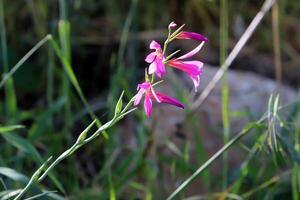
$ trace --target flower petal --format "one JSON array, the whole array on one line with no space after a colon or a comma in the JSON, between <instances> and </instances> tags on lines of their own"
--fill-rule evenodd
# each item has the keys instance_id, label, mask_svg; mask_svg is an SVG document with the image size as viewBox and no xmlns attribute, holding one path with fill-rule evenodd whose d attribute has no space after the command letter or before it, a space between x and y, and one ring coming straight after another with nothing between
<instances>
[{"instance_id":1,"label":"flower petal","mask_svg":"<svg viewBox=\"0 0 300 200\"><path fill-rule=\"evenodd\" d=\"M183 71L184 72L192 79L195 87L195 91L197 91L197 87L199 86L200 82L200 76L203 72L203 63L199 61L184 61L170 60L168 63L169 66L176 68Z\"/></svg>"},{"instance_id":2,"label":"flower petal","mask_svg":"<svg viewBox=\"0 0 300 200\"><path fill-rule=\"evenodd\" d=\"M156 92L157 97L159 98L162 103L165 103L176 106L180 108L184 109L184 105L182 103L175 99L166 95Z\"/></svg>"},{"instance_id":3,"label":"flower petal","mask_svg":"<svg viewBox=\"0 0 300 200\"><path fill-rule=\"evenodd\" d=\"M152 62L149 67L148 73L151 74L155 73L157 70L157 63L156 62Z\"/></svg>"},{"instance_id":4,"label":"flower petal","mask_svg":"<svg viewBox=\"0 0 300 200\"><path fill-rule=\"evenodd\" d=\"M142 87L138 92L135 97L134 104L136 107L140 102L142 97L145 92L145 91Z\"/></svg>"},{"instance_id":5,"label":"flower petal","mask_svg":"<svg viewBox=\"0 0 300 200\"><path fill-rule=\"evenodd\" d=\"M149 82L145 82L141 84L138 84L137 90L138 89L142 88L146 90L150 88L151 84Z\"/></svg>"},{"instance_id":6,"label":"flower petal","mask_svg":"<svg viewBox=\"0 0 300 200\"><path fill-rule=\"evenodd\" d=\"M169 29L174 28L178 25L172 21L168 26Z\"/></svg>"},{"instance_id":7,"label":"flower petal","mask_svg":"<svg viewBox=\"0 0 300 200\"><path fill-rule=\"evenodd\" d=\"M191 57L200 51L204 44L204 42L201 42L198 46L191 51L176 59L180 60L185 59Z\"/></svg>"},{"instance_id":8,"label":"flower petal","mask_svg":"<svg viewBox=\"0 0 300 200\"><path fill-rule=\"evenodd\" d=\"M159 78L161 78L164 74L165 76L166 71L165 66L163 63L163 60L159 59L156 59L155 63L156 61L156 68L157 66L156 73Z\"/></svg>"},{"instance_id":9,"label":"flower petal","mask_svg":"<svg viewBox=\"0 0 300 200\"><path fill-rule=\"evenodd\" d=\"M152 103L151 99L149 95L146 95L145 98L144 102L144 106L145 112L148 117L151 116L152 110Z\"/></svg>"},{"instance_id":10,"label":"flower petal","mask_svg":"<svg viewBox=\"0 0 300 200\"><path fill-rule=\"evenodd\" d=\"M150 90L151 90L151 98L153 96L156 101L160 103L161 103L161 101L158 97L156 93L153 88L152 86Z\"/></svg>"},{"instance_id":11,"label":"flower petal","mask_svg":"<svg viewBox=\"0 0 300 200\"><path fill-rule=\"evenodd\" d=\"M197 65L195 65L194 61L182 61L174 60L170 60L167 64L172 67L176 68L186 73L190 76L195 76L200 75L201 71L201 68ZM202 62L198 61L199 62L201 62L197 64L199 64ZM193 63L190 63L191 62Z\"/></svg>"},{"instance_id":12,"label":"flower petal","mask_svg":"<svg viewBox=\"0 0 300 200\"><path fill-rule=\"evenodd\" d=\"M191 61L183 61L182 63L189 65L192 65L197 67L200 73L199 75L201 75L203 71L203 65L204 65L201 61L193 60Z\"/></svg>"},{"instance_id":13,"label":"flower petal","mask_svg":"<svg viewBox=\"0 0 300 200\"><path fill-rule=\"evenodd\" d=\"M145 57L145 61L148 63L151 63L155 60L156 56L156 52L151 52L153 53L148 54L146 58Z\"/></svg>"},{"instance_id":14,"label":"flower petal","mask_svg":"<svg viewBox=\"0 0 300 200\"><path fill-rule=\"evenodd\" d=\"M184 32L179 33L176 38L179 39L192 39L201 41L208 42L208 39L204 36L198 33L192 32L188 32L182 31Z\"/></svg>"},{"instance_id":15,"label":"flower petal","mask_svg":"<svg viewBox=\"0 0 300 200\"><path fill-rule=\"evenodd\" d=\"M157 50L161 49L161 45L154 40L152 40L150 44L150 49L153 49Z\"/></svg>"},{"instance_id":16,"label":"flower petal","mask_svg":"<svg viewBox=\"0 0 300 200\"><path fill-rule=\"evenodd\" d=\"M200 82L200 76L194 76L196 77L191 77L192 80L194 84L195 90L196 93L197 91L198 86L199 88Z\"/></svg>"}]
</instances>

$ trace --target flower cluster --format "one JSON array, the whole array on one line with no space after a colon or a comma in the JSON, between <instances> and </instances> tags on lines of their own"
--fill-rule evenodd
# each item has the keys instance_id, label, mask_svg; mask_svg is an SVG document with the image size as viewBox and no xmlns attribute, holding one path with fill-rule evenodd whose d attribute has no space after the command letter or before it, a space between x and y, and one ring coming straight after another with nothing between
<instances>
[{"instance_id":1,"label":"flower cluster","mask_svg":"<svg viewBox=\"0 0 300 200\"><path fill-rule=\"evenodd\" d=\"M177 100L173 98L155 91L153 87L158 83L154 83L155 76L161 79L167 74L166 67L174 68L180 70L188 75L192 79L196 92L200 82L200 76L203 71L203 62L196 60L188 60L193 56L200 51L204 44L208 39L202 35L194 32L190 32L182 31L184 25L183 25L174 31L172 30L178 26L173 22L171 22L168 27L169 33L163 47L157 42L153 40L150 44L150 49L154 51L146 56L145 60L149 65L148 69L145 75L145 82L138 84L137 89L138 91L134 99L134 105L137 106L140 102L144 95L144 106L145 112L148 117L151 115L152 109L152 99L159 103L165 103L173 105L183 109L184 105ZM174 52L167 56L165 55L166 53L167 45L176 39L184 39L200 41L200 44L195 48L189 52L179 57L174 56L180 51L179 50ZM149 75L152 75L151 82L149 79Z\"/></svg>"}]
</instances>

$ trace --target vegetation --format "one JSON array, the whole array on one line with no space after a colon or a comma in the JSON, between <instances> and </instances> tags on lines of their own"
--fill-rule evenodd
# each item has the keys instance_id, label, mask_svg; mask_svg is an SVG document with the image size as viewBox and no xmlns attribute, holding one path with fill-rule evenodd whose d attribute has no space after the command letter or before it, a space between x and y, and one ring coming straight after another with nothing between
<instances>
[{"instance_id":1,"label":"vegetation","mask_svg":"<svg viewBox=\"0 0 300 200\"><path fill-rule=\"evenodd\" d=\"M253 118L253 113L243 111L233 113L229 110L230 92L228 76L224 76L220 98L222 109L222 126L209 128L208 132L216 137L214 143L223 143L212 153L206 149L203 129L208 127L197 116L192 97L176 83L178 75L174 73L168 80L177 98L188 106L183 112L184 119L173 133L174 137L162 138L155 132L157 121L164 120L158 113L147 119L142 110L131 110L123 105L130 105L136 92L136 84L143 80L145 63L144 58L149 53L148 46L151 40L164 41L168 32L166 28L171 21L186 25L186 29L204 34L210 40L200 54L203 62L214 65L222 65L231 51L263 4L263 1L194 0L176 1L155 0L151 1L127 0L122 1L68 0L47 1L39 0L18 1L0 0L1 53L0 58L0 157L0 199L13 199L22 193L21 199L186 199L300 199L300 133L299 118L300 102L298 98L288 104L281 104L279 92L270 95L268 105L259 118ZM255 72L274 79L279 87L284 84L299 90L299 56L300 46L298 21L300 9L298 0L279 0L262 18L249 42L239 52L245 60L239 57L229 68ZM231 118L242 116L251 120L239 133L233 132ZM43 175L54 160L63 157L52 170ZM271 61L271 66L260 65L263 58ZM238 154L236 166L228 161ZM208 86L199 84L202 92ZM253 66L246 65L250 59Z\"/></svg>"}]
</instances>

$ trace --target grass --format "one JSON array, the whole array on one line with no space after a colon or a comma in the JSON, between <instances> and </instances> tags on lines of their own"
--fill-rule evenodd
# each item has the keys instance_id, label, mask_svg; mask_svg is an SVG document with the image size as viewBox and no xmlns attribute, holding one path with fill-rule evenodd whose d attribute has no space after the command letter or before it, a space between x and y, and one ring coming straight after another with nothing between
<instances>
[{"instance_id":1,"label":"grass","mask_svg":"<svg viewBox=\"0 0 300 200\"><path fill-rule=\"evenodd\" d=\"M218 2L210 1L182 1L181 5L171 0L168 5L162 0L150 1L127 0L123 1L70 1L60 0L56 2L45 1L11 2L7 0L0 0L1 51L0 106L0 195L1 199L12 199L16 197L31 199L154 199L198 199L202 198L221 199L299 199L300 173L299 140L299 98L287 105L282 105L279 96L270 97L269 106L262 111L260 119L252 119L240 133L232 133L229 105L231 101L227 75L221 82L222 126L214 130L194 115L197 107L186 90L183 90L176 73L172 73L169 81L173 86L175 95L188 106L183 113L186 118L173 134L164 133L163 137L159 135L158 124L162 118L158 113L149 121L140 110L119 121L120 108L136 93L135 84L142 80L144 72L144 57L148 51L148 43L153 39L160 41L165 38L155 38L149 30L156 29L164 36L164 31L170 21L175 19L178 24L185 23L188 30L202 33L210 38L209 46L215 52L220 52L215 62L225 63L228 52L236 42L233 32L235 16L239 15L231 11L238 10L247 26L248 19L252 19L261 5L243 1L233 4L226 0ZM289 33L282 27L290 25L280 18L285 15L295 19L300 8L295 0L284 2L280 1L259 25L247 48L268 49L275 64L274 74L279 86L285 82L284 65L285 45L293 45L293 36L287 39L282 37ZM223 145L212 153L208 151L204 130L216 137L214 142L222 141ZM228 161L231 155L230 148L244 155L238 162L238 166L232 166ZM260 36L267 33L273 34L273 43ZM121 106L119 96L122 90L126 90ZM38 83L25 85L24 80ZM104 107L97 108L98 102L103 102ZM191 12L198 14L193 18L189 17ZM260 52L253 51L254 56ZM99 133L105 129L104 135ZM29 25L23 28L24 23Z\"/></svg>"},{"instance_id":2,"label":"grass","mask_svg":"<svg viewBox=\"0 0 300 200\"><path fill-rule=\"evenodd\" d=\"M9 69L8 57L7 46L6 25L5 27L5 16L4 9L3 0L1 0L0 3L0 10L1 40L1 47L3 72L4 74L8 73ZM14 120L17 110L17 103L16 96L14 88L14 83L12 78L8 78L6 86L5 84L5 101L6 107L5 105L6 110L6 114L9 115L11 120Z\"/></svg>"},{"instance_id":3,"label":"grass","mask_svg":"<svg viewBox=\"0 0 300 200\"><path fill-rule=\"evenodd\" d=\"M71 66L71 45L70 47L71 39L71 29L70 24L67 18L67 8L66 1L64 0L59 0L59 4L60 18L58 24L58 35L60 43L61 49L60 53L61 57L61 60L64 60L67 65L66 64L64 65L67 72L68 73L62 73L61 80L62 81L61 88L61 96L65 96L67 99L66 103L64 106L65 117L63 118L65 119L64 126L64 132L69 132L71 127L71 111L70 90L70 83L68 79L68 74L70 78L71 77L74 77L70 79L75 81L72 83L76 84L76 88L80 87L76 80ZM57 50L57 53L59 48L57 44L53 43L53 46L57 46L53 48Z\"/></svg>"},{"instance_id":4,"label":"grass","mask_svg":"<svg viewBox=\"0 0 300 200\"><path fill-rule=\"evenodd\" d=\"M228 50L229 26L229 7L228 3L229 4L227 0L222 0L220 3L220 12L221 10L220 17L220 65L225 62L225 60L228 55ZM229 109L229 90L226 72L223 78L221 96L222 106L222 110L223 132L223 138L224 144L228 143L229 139L230 128ZM228 178L228 154L224 152L223 161L224 161L223 168L223 174L222 189L225 189L227 186Z\"/></svg>"}]
</instances>

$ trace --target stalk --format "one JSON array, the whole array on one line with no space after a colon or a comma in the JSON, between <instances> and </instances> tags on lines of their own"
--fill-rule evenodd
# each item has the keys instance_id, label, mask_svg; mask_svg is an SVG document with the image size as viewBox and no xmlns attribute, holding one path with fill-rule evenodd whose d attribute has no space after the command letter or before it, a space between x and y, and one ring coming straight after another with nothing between
<instances>
[{"instance_id":1,"label":"stalk","mask_svg":"<svg viewBox=\"0 0 300 200\"><path fill-rule=\"evenodd\" d=\"M220 63L223 64L228 54L228 21L228 14L229 16L228 9L228 1L226 0L221 0L221 4L220 25ZM227 76L227 72L225 72L223 77L222 84L221 98L222 104L222 111L223 133L223 141L225 145L229 140L230 127L229 110L229 92ZM225 189L227 187L228 165L228 153L224 152L223 158L222 177L222 189Z\"/></svg>"},{"instance_id":2,"label":"stalk","mask_svg":"<svg viewBox=\"0 0 300 200\"><path fill-rule=\"evenodd\" d=\"M272 23L273 41L274 60L275 66L275 73L277 88L278 93L281 85L282 79L282 77L281 52L280 47L280 31L279 24L280 26L279 15L279 6L278 2L275 2L273 7L272 8Z\"/></svg>"},{"instance_id":3,"label":"stalk","mask_svg":"<svg viewBox=\"0 0 300 200\"><path fill-rule=\"evenodd\" d=\"M4 9L3 0L0 0L0 14L1 40L1 54L3 62L2 61L4 75L9 72L9 67L7 49L7 42L6 31L5 20ZM5 87L5 98L6 112L7 116L9 116L13 118L16 116L17 108L17 102L16 95L14 87L13 78L8 78Z\"/></svg>"},{"instance_id":4,"label":"stalk","mask_svg":"<svg viewBox=\"0 0 300 200\"><path fill-rule=\"evenodd\" d=\"M65 0L59 0L60 13L60 17L58 27L61 50L63 55L70 64L71 64L70 36L70 24L68 20L67 19L67 8ZM66 74L62 74L62 84L61 89L62 95L67 97L67 102L66 102L64 110L65 114L65 127L66 132L68 132L71 126L71 105L70 84L68 78Z\"/></svg>"}]
</instances>

